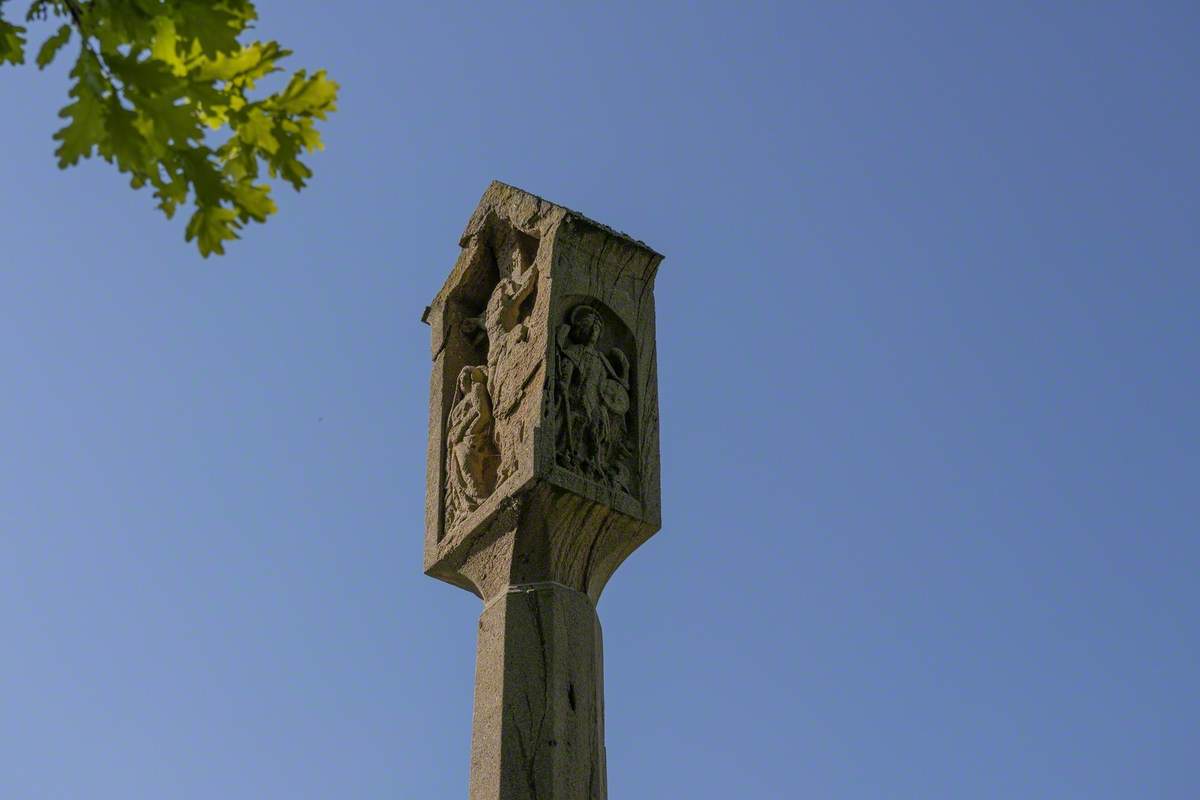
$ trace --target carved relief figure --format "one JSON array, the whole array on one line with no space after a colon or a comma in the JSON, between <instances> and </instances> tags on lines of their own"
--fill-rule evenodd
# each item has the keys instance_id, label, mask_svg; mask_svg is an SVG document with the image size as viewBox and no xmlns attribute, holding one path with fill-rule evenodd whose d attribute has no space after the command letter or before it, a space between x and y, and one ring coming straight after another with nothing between
<instances>
[{"instance_id":1,"label":"carved relief figure","mask_svg":"<svg viewBox=\"0 0 1200 800\"><path fill-rule=\"evenodd\" d=\"M487 386L488 375L486 369L480 366L466 366L460 372L447 426L447 469L445 515L446 529L451 528L457 520L473 511L494 490L498 457L493 440L493 412Z\"/></svg>"},{"instance_id":2,"label":"carved relief figure","mask_svg":"<svg viewBox=\"0 0 1200 800\"><path fill-rule=\"evenodd\" d=\"M529 330L525 320L521 318L520 306L536 287L537 273L536 265L531 265L521 273L515 269L512 275L501 280L490 297L483 316L488 339L488 367L499 372L495 381L494 394L497 414L508 415L513 411L521 397L520 372L514 358L516 348L529 339Z\"/></svg>"},{"instance_id":3,"label":"carved relief figure","mask_svg":"<svg viewBox=\"0 0 1200 800\"><path fill-rule=\"evenodd\" d=\"M632 494L632 451L627 417L630 407L630 368L627 356L616 346L603 355L597 347L604 327L599 312L590 305L580 304L569 313L569 322L560 326L556 338L558 356L556 386L558 424L557 459L559 464L593 481Z\"/></svg>"},{"instance_id":4,"label":"carved relief figure","mask_svg":"<svg viewBox=\"0 0 1200 800\"><path fill-rule=\"evenodd\" d=\"M538 360L525 357L523 345L530 339L528 325L522 314L522 305L536 289L538 273L536 264L523 265L521 251L515 245L512 250L512 269L508 276L501 279L491 294L482 315L464 320L464 331L469 334L486 334L487 346L487 370L495 424L495 438L500 460L496 475L497 486L515 472L517 451L522 434L519 421L512 418L522 398L527 380L538 365Z\"/></svg>"}]
</instances>

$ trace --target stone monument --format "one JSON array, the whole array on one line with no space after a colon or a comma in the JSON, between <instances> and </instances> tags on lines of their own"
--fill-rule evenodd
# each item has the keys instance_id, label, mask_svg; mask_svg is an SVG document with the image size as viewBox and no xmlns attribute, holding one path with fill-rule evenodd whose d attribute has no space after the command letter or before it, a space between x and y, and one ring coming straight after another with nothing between
<instances>
[{"instance_id":1,"label":"stone monument","mask_svg":"<svg viewBox=\"0 0 1200 800\"><path fill-rule=\"evenodd\" d=\"M478 632L469 793L470 800L602 800L606 797L601 632L595 606L607 582L620 563L660 528L659 449L653 282L662 256L642 243L575 212L496 181L486 191L460 240L461 252L448 279L422 317L433 329L424 557L425 573L475 593L484 601Z\"/></svg>"}]
</instances>

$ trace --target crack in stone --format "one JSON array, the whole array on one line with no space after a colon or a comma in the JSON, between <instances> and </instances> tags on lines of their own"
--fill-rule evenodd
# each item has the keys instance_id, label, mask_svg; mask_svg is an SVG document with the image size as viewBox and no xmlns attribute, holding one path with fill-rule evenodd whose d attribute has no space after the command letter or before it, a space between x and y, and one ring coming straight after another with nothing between
<instances>
[{"instance_id":1,"label":"crack in stone","mask_svg":"<svg viewBox=\"0 0 1200 800\"><path fill-rule=\"evenodd\" d=\"M541 716L535 728L531 729L532 739L532 751L527 762L530 784L534 785L536 775L534 771L537 756L542 744L542 732L551 706L550 689L550 668L548 651L544 628L541 617L541 604L536 591L527 591L526 596L532 615L541 657L543 694ZM532 713L529 720L532 722Z\"/></svg>"}]
</instances>

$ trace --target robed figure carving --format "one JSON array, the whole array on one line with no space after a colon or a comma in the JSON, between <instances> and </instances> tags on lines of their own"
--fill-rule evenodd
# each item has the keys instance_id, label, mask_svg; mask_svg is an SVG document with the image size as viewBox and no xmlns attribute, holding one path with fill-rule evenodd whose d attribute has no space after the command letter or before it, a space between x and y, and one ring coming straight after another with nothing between
<instances>
[{"instance_id":1,"label":"robed figure carving","mask_svg":"<svg viewBox=\"0 0 1200 800\"><path fill-rule=\"evenodd\" d=\"M496 478L498 486L515 472L518 448L523 435L523 427L513 416L523 397L529 375L539 364L522 351L529 340L528 311L523 308L527 299L536 292L538 271L536 263L527 265L519 248L514 245L512 249L512 266L510 274L500 280L491 293L481 316L464 319L462 331L478 345L486 340L488 385L494 419L494 436L500 458Z\"/></svg>"},{"instance_id":2,"label":"robed figure carving","mask_svg":"<svg viewBox=\"0 0 1200 800\"><path fill-rule=\"evenodd\" d=\"M488 371L482 366L466 366L460 372L447 426L445 523L448 530L458 520L476 509L493 491L496 481L496 472L499 459L493 439L494 418L487 385Z\"/></svg>"},{"instance_id":3,"label":"robed figure carving","mask_svg":"<svg viewBox=\"0 0 1200 800\"><path fill-rule=\"evenodd\" d=\"M630 430L626 420L630 407L630 371L628 358L619 348L613 347L604 355L597 346L603 331L603 324L599 312L590 305L580 304L570 312L569 322L560 326L556 336L558 356L556 387L558 424L557 460L560 465L600 484L632 494Z\"/></svg>"}]
</instances>

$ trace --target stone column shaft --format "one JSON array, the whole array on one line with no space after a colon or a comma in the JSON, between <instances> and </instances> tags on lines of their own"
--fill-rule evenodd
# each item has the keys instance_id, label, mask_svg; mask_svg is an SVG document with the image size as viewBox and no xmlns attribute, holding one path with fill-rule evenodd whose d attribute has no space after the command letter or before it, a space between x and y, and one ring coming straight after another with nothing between
<instances>
[{"instance_id":1,"label":"stone column shaft","mask_svg":"<svg viewBox=\"0 0 1200 800\"><path fill-rule=\"evenodd\" d=\"M592 600L585 594L552 582L513 586L486 606L479 622L469 800L603 800L607 797L604 747L601 630Z\"/></svg>"}]
</instances>

